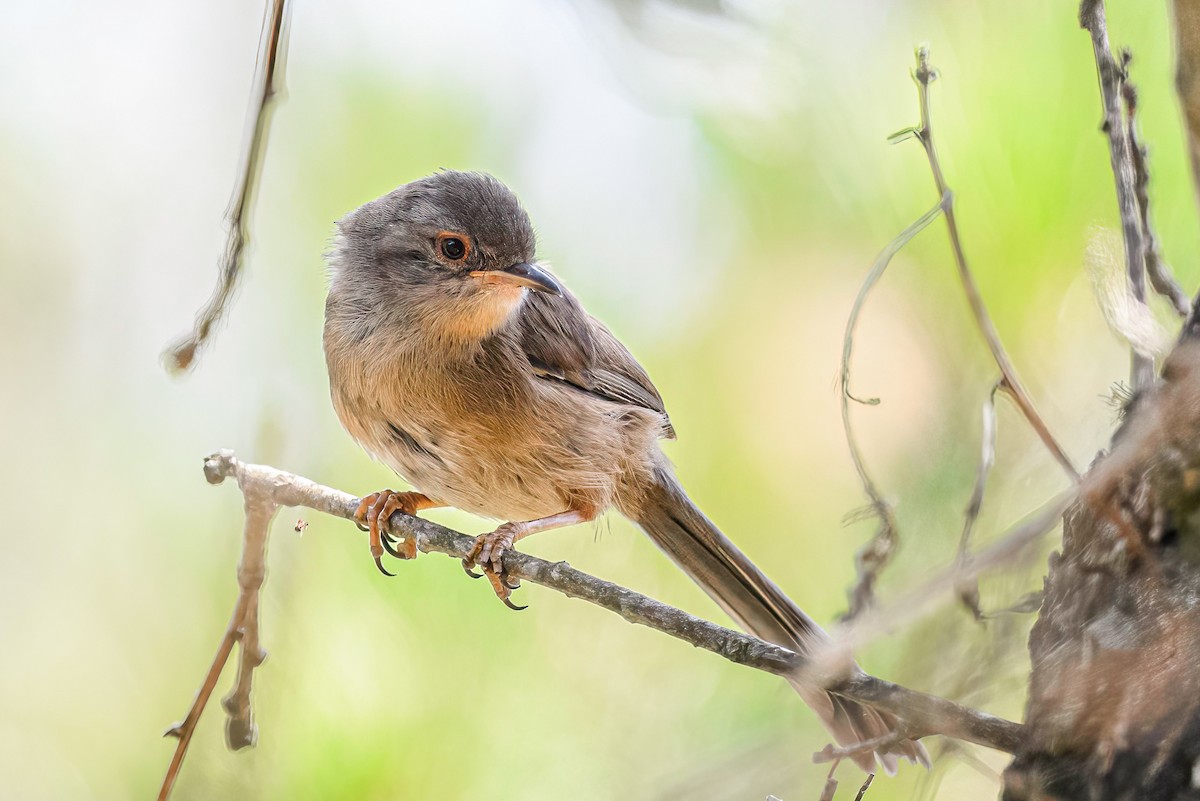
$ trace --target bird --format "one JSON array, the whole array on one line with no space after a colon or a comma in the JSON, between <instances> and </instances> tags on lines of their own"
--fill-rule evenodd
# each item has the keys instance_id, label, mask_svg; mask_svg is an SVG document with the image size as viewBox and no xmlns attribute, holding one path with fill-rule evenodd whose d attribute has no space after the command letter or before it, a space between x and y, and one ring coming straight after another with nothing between
<instances>
[{"instance_id":1,"label":"bird","mask_svg":"<svg viewBox=\"0 0 1200 801\"><path fill-rule=\"evenodd\" d=\"M359 445L413 486L411 491L384 490L362 497L355 519L369 534L370 552L381 572L384 552L403 559L416 557L416 541L394 539L385 529L389 516L448 506L503 522L493 531L479 536L464 567L473 577L486 576L499 598L512 608L513 584L503 568L504 554L531 534L593 520L612 508L635 523L740 626L757 637L806 655L829 636L712 523L689 498L658 443L676 436L661 395L629 350L538 260L534 227L516 195L501 181L485 173L442 170L404 185L341 218L327 256L330 274L323 338L333 408L344 428ZM918 740L899 739L900 721L891 714L828 692L813 683L793 678L792 684L843 747L897 735L879 749L850 755L860 767L871 773L877 759L891 774L899 756L928 766L928 755Z\"/></svg>"}]
</instances>

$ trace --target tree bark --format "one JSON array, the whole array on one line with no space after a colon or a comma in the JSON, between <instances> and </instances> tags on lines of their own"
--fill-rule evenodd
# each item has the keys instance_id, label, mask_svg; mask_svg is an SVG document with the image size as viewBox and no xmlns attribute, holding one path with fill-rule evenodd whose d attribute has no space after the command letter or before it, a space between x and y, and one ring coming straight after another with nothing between
<instances>
[{"instance_id":1,"label":"tree bark","mask_svg":"<svg viewBox=\"0 0 1200 801\"><path fill-rule=\"evenodd\" d=\"M1098 459L1086 477L1080 497L1064 517L1063 550L1051 560L1042 610L1030 636L1032 671L1026 714L1028 739L1005 774L1004 801L1088 799L1200 799L1200 379L1200 325L1194 308L1180 343L1165 362L1159 383L1134 400L1108 454Z\"/></svg>"}]
</instances>

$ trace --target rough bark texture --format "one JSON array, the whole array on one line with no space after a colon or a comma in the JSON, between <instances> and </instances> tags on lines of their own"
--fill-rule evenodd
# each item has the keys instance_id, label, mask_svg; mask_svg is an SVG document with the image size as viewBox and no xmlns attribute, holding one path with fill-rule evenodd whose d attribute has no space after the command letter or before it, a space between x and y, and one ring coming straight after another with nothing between
<instances>
[{"instance_id":1,"label":"rough bark texture","mask_svg":"<svg viewBox=\"0 0 1200 801\"><path fill-rule=\"evenodd\" d=\"M1200 199L1200 0L1174 0L1173 5L1176 36L1176 87L1188 137L1188 147L1198 199Z\"/></svg>"},{"instance_id":2,"label":"rough bark texture","mask_svg":"<svg viewBox=\"0 0 1200 801\"><path fill-rule=\"evenodd\" d=\"M1194 311L1181 342L1165 362L1159 383L1134 400L1108 454L1099 458L1085 479L1080 498L1065 515L1063 550L1051 560L1042 611L1029 639L1033 668L1026 717L1028 740L1005 774L1004 800L1044 799L1200 799L1200 513L1200 340Z\"/></svg>"}]
</instances>

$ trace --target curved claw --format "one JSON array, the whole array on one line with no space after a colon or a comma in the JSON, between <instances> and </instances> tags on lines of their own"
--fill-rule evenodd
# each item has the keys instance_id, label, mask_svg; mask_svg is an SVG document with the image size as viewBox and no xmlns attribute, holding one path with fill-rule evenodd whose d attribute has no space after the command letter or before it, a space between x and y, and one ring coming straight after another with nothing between
<instances>
[{"instance_id":1,"label":"curved claw","mask_svg":"<svg viewBox=\"0 0 1200 801\"><path fill-rule=\"evenodd\" d=\"M471 568L471 566L468 566L464 559L463 567L464 571L470 578L475 579L479 579L484 577L483 574L474 572Z\"/></svg>"},{"instance_id":2,"label":"curved claw","mask_svg":"<svg viewBox=\"0 0 1200 801\"><path fill-rule=\"evenodd\" d=\"M357 520L353 520L354 523L359 530L363 532L369 532L369 527L361 523Z\"/></svg>"},{"instance_id":3,"label":"curved claw","mask_svg":"<svg viewBox=\"0 0 1200 801\"><path fill-rule=\"evenodd\" d=\"M376 565L380 572L386 576L393 577L396 575L389 572L383 567L382 562L380 556L375 556L374 561Z\"/></svg>"},{"instance_id":4,"label":"curved claw","mask_svg":"<svg viewBox=\"0 0 1200 801\"><path fill-rule=\"evenodd\" d=\"M521 586L520 580L518 579L515 584L509 583L509 577L507 573L505 573L500 575L501 581L505 587L511 590L518 590Z\"/></svg>"},{"instance_id":5,"label":"curved claw","mask_svg":"<svg viewBox=\"0 0 1200 801\"><path fill-rule=\"evenodd\" d=\"M521 611L526 610L528 606L523 606L517 605L511 602L510 598L501 598L504 604L509 608L515 611Z\"/></svg>"}]
</instances>

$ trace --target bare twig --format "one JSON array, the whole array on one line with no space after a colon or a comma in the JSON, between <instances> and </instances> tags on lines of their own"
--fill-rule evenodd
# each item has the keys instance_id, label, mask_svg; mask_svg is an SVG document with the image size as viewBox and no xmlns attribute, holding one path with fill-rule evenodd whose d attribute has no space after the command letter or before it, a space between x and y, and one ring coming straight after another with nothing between
<instances>
[{"instance_id":1,"label":"bare twig","mask_svg":"<svg viewBox=\"0 0 1200 801\"><path fill-rule=\"evenodd\" d=\"M874 586L880 573L891 560L898 544L896 524L890 503L882 496L868 472L851 425L849 407L850 400L867 405L879 405L879 398L859 399L852 394L850 388L850 369L855 329L866 298L898 252L921 231L930 225L945 209L950 200L949 195L944 195L941 201L904 230L886 246L876 259L855 298L844 332L841 371L841 414L845 436L854 466L870 503L870 510L879 520L879 526L875 534L856 556L857 579L850 591L850 608L845 619L852 619L872 604L874 597Z\"/></svg>"},{"instance_id":2,"label":"bare twig","mask_svg":"<svg viewBox=\"0 0 1200 801\"><path fill-rule=\"evenodd\" d=\"M863 783L855 797L855 801L862 801L867 791L870 787L873 781L875 773L868 773Z\"/></svg>"},{"instance_id":3,"label":"bare twig","mask_svg":"<svg viewBox=\"0 0 1200 801\"><path fill-rule=\"evenodd\" d=\"M1135 85L1126 78L1121 85L1122 97L1125 110L1126 130L1135 176L1135 191L1139 212L1139 218L1143 239L1146 271L1152 288L1169 302L1175 312L1185 318L1190 308L1190 300L1176 280L1169 266L1163 261L1160 246L1152 225L1150 215L1148 152L1146 146L1141 142L1136 123L1136 116L1138 108L1138 93ZM1131 59L1131 53L1126 49L1122 54L1122 70L1127 72Z\"/></svg>"},{"instance_id":4,"label":"bare twig","mask_svg":"<svg viewBox=\"0 0 1200 801\"><path fill-rule=\"evenodd\" d=\"M980 513L988 479L995 460L996 438L996 417L995 398L997 391L1005 386L1003 377L994 383L982 408L981 445L981 453L974 487L964 517L964 523L957 555L959 562L963 563L968 557L970 538ZM976 579L962 583L957 590L959 598L977 620L983 620L978 585Z\"/></svg>"},{"instance_id":5,"label":"bare twig","mask_svg":"<svg viewBox=\"0 0 1200 801\"><path fill-rule=\"evenodd\" d=\"M839 762L835 761L829 771L821 794L818 801L834 801L839 782L833 777Z\"/></svg>"},{"instance_id":6,"label":"bare twig","mask_svg":"<svg viewBox=\"0 0 1200 801\"><path fill-rule=\"evenodd\" d=\"M210 668L186 717L167 731L165 735L175 737L178 741L161 786L157 801L166 801L176 780L200 717L236 642L241 642L238 675L234 691L223 701L227 711L226 742L232 750L254 745L257 738L250 704L252 672L266 657L259 644L259 593L265 577L267 544L270 522L278 509L268 489L252 480L242 484L245 512L242 556L238 568L239 595L234 610Z\"/></svg>"},{"instance_id":7,"label":"bare twig","mask_svg":"<svg viewBox=\"0 0 1200 801\"><path fill-rule=\"evenodd\" d=\"M967 263L955 217L952 193L945 180L934 144L931 124L929 86L939 75L930 63L928 47L922 46L917 50L917 67L913 74L918 90L921 121L918 127L905 129L893 135L889 141L896 142L915 137L924 148L939 195L944 199L944 211L950 242L960 279L977 325L1003 377L1009 392L1020 410L1045 446L1071 479L1077 483L1080 475L1036 409L1028 393L1019 379L1012 362L1002 344Z\"/></svg>"},{"instance_id":8,"label":"bare twig","mask_svg":"<svg viewBox=\"0 0 1200 801\"><path fill-rule=\"evenodd\" d=\"M811 679L809 660L795 652L713 624L628 589L578 571L564 562L552 563L516 551L506 552L505 565L512 577L533 582L608 609L630 622L645 625L738 663L786 678L804 674ZM830 672L824 682L831 692L886 710L903 719L910 732L942 734L1011 753L1021 740L1022 726L940 698L911 690L862 673L852 675ZM242 463L227 450L207 458L204 471L210 483L220 483L224 478L234 477L244 493L264 493L273 506L305 507L352 521L360 499L275 468ZM419 551L443 553L460 560L471 552L476 539L421 519L397 512L387 521L390 534L415 540ZM198 718L220 669L216 663L188 719ZM233 621L241 621L250 605L249 599L240 599ZM223 665L233 641L228 639L217 659ZM231 630L236 632L239 626L231 622Z\"/></svg>"},{"instance_id":9,"label":"bare twig","mask_svg":"<svg viewBox=\"0 0 1200 801\"><path fill-rule=\"evenodd\" d=\"M197 315L193 331L167 348L162 356L170 372L181 373L194 364L199 350L208 339L214 326L224 316L238 283L242 268L244 251L249 235L248 219L261 171L271 113L276 101L282 97L288 34L287 18L289 13L287 0L269 0L259 45L259 58L253 87L252 105L248 113L248 129L243 145L241 165L226 217L228 235L223 256L219 264L218 284L209 300Z\"/></svg>"},{"instance_id":10,"label":"bare twig","mask_svg":"<svg viewBox=\"0 0 1200 801\"><path fill-rule=\"evenodd\" d=\"M1196 196L1200 200L1200 0L1173 0L1176 41L1176 52L1177 60L1175 82L1188 136L1188 147Z\"/></svg>"},{"instance_id":11,"label":"bare twig","mask_svg":"<svg viewBox=\"0 0 1200 801\"><path fill-rule=\"evenodd\" d=\"M998 540L976 554L960 559L917 588L898 598L884 610L875 609L834 630L831 639L820 652L812 655L813 671L821 672L829 665L843 664L848 655L876 639L924 616L947 594L953 592L965 582L970 582L989 571L1016 561L1035 543L1056 527L1065 511L1078 495L1080 489L1076 486L1051 500L1025 521L1012 529Z\"/></svg>"},{"instance_id":12,"label":"bare twig","mask_svg":"<svg viewBox=\"0 0 1200 801\"><path fill-rule=\"evenodd\" d=\"M1129 286L1136 301L1144 304L1146 300L1146 249L1135 186L1136 180L1131 143L1122 116L1122 85L1125 79L1124 65L1117 63L1110 48L1106 24L1104 0L1083 0L1079 12L1080 26L1090 33L1097 67L1104 117L1101 127L1109 142L1111 168L1115 178L1117 202L1121 221ZM1131 386L1135 392L1145 388L1153 381L1153 360L1135 351L1132 355Z\"/></svg>"},{"instance_id":13,"label":"bare twig","mask_svg":"<svg viewBox=\"0 0 1200 801\"><path fill-rule=\"evenodd\" d=\"M900 729L857 743L840 747L829 745L813 755L814 763L838 762L865 753L873 753L881 748L881 754L892 746L906 739L910 739L910 735L902 726Z\"/></svg>"}]
</instances>

